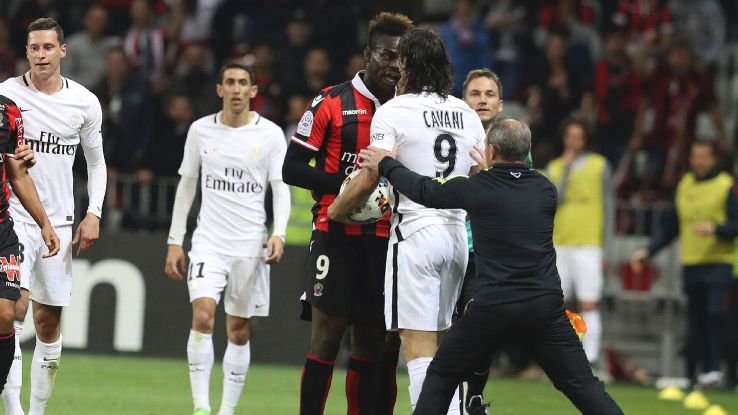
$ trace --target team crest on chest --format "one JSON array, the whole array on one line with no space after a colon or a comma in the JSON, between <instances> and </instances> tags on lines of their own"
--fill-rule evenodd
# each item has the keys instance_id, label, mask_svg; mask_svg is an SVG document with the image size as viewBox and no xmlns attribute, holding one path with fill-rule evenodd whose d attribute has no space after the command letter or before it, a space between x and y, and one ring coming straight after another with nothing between
<instances>
[{"instance_id":1,"label":"team crest on chest","mask_svg":"<svg viewBox=\"0 0 738 415\"><path fill-rule=\"evenodd\" d=\"M75 114L70 117L68 121L69 126L70 126L74 129L79 129L82 125L82 117L78 115Z\"/></svg>"}]
</instances>

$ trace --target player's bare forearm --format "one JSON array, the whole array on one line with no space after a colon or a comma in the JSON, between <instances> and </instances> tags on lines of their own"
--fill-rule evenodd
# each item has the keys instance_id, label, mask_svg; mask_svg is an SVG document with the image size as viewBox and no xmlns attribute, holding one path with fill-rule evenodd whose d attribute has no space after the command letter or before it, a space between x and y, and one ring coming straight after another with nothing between
<instances>
[{"instance_id":1,"label":"player's bare forearm","mask_svg":"<svg viewBox=\"0 0 738 415\"><path fill-rule=\"evenodd\" d=\"M7 159L7 163L10 183L16 196L26 211L31 215L40 228L50 226L50 222L41 202L37 190L24 162L12 159Z\"/></svg>"},{"instance_id":2,"label":"player's bare forearm","mask_svg":"<svg viewBox=\"0 0 738 415\"><path fill-rule=\"evenodd\" d=\"M344 223L353 223L348 216L361 205L365 203L379 182L380 176L374 172L364 169L362 169L356 177L348 183L343 192L337 196L333 203L328 207L328 215L331 220L338 221Z\"/></svg>"}]
</instances>

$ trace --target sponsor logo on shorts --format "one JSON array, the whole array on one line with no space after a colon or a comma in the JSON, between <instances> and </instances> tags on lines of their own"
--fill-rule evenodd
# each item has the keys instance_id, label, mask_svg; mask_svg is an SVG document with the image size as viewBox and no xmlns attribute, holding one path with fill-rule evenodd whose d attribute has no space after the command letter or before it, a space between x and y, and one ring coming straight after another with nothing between
<instances>
[{"instance_id":1,"label":"sponsor logo on shorts","mask_svg":"<svg viewBox=\"0 0 738 415\"><path fill-rule=\"evenodd\" d=\"M12 283L15 282L20 282L20 265L17 257L13 253L7 257L0 257L0 268L6 275L8 282Z\"/></svg>"},{"instance_id":2,"label":"sponsor logo on shorts","mask_svg":"<svg viewBox=\"0 0 738 415\"><path fill-rule=\"evenodd\" d=\"M314 286L314 295L315 297L319 297L323 295L323 284L319 282L317 282Z\"/></svg>"}]
</instances>

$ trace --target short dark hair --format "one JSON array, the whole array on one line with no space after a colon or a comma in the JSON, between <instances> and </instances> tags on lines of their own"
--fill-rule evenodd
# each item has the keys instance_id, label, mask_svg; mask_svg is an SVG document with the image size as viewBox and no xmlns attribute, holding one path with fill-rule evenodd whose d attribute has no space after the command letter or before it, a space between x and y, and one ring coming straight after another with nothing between
<instances>
[{"instance_id":1,"label":"short dark hair","mask_svg":"<svg viewBox=\"0 0 738 415\"><path fill-rule=\"evenodd\" d=\"M403 14L386 12L381 12L372 19L369 23L369 29L367 41L367 46L371 49L376 46L376 39L377 35L395 36L400 37L413 27L413 21Z\"/></svg>"},{"instance_id":2,"label":"short dark hair","mask_svg":"<svg viewBox=\"0 0 738 415\"><path fill-rule=\"evenodd\" d=\"M497 84L499 97L501 100L503 96L503 90L500 78L496 73L487 68L482 68L470 71L467 75L462 87L462 96L463 98L466 94L469 83L475 79L484 77L492 80Z\"/></svg>"},{"instance_id":3,"label":"short dark hair","mask_svg":"<svg viewBox=\"0 0 738 415\"><path fill-rule=\"evenodd\" d=\"M405 84L405 92L420 93L425 91L437 94L446 99L453 84L453 67L444 44L439 35L429 29L421 28L412 28L400 39L399 46L400 60L404 59Z\"/></svg>"},{"instance_id":4,"label":"short dark hair","mask_svg":"<svg viewBox=\"0 0 738 415\"><path fill-rule=\"evenodd\" d=\"M508 161L522 161L526 158L530 151L531 145L531 131L527 124L521 120L503 116L494 118L486 136L486 144L495 148L501 158Z\"/></svg>"},{"instance_id":5,"label":"short dark hair","mask_svg":"<svg viewBox=\"0 0 738 415\"><path fill-rule=\"evenodd\" d=\"M60 24L52 18L38 18L29 24L26 31L27 33L27 38L30 33L34 31L52 30L56 31L59 43L64 45L64 33L62 28Z\"/></svg>"},{"instance_id":6,"label":"short dark hair","mask_svg":"<svg viewBox=\"0 0 738 415\"><path fill-rule=\"evenodd\" d=\"M249 75L250 82L252 85L256 85L255 75L253 69L250 65L246 65L238 63L232 62L233 63L228 63L222 66L219 72L218 84L222 84L224 80L224 75L226 70L231 69L240 69L246 71Z\"/></svg>"}]
</instances>

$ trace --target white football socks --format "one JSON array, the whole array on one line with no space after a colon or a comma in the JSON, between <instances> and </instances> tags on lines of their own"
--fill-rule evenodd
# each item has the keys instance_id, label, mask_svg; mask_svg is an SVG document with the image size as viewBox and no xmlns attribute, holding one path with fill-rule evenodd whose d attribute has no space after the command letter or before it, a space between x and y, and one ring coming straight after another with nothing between
<instances>
[{"instance_id":1,"label":"white football socks","mask_svg":"<svg viewBox=\"0 0 738 415\"><path fill-rule=\"evenodd\" d=\"M210 376L214 358L212 338L212 334L202 333L192 330L191 329L187 344L187 352L192 395L195 409L201 408L210 410L209 394Z\"/></svg>"},{"instance_id":2,"label":"white football socks","mask_svg":"<svg viewBox=\"0 0 738 415\"><path fill-rule=\"evenodd\" d=\"M42 415L45 411L52 392L55 378L58 370L62 347L62 336L60 335L59 339L52 343L43 343L37 336L33 357L31 364L31 391L29 415Z\"/></svg>"},{"instance_id":3,"label":"white football socks","mask_svg":"<svg viewBox=\"0 0 738 415\"><path fill-rule=\"evenodd\" d=\"M414 411L418 401L426 375L427 370L432 360L432 357L420 357L407 362L408 371L410 382L409 389L411 408ZM451 401L447 414L450 415L456 415L460 414L460 403L459 399L460 393L458 386Z\"/></svg>"},{"instance_id":4,"label":"white football socks","mask_svg":"<svg viewBox=\"0 0 738 415\"><path fill-rule=\"evenodd\" d=\"M581 315L587 327L587 331L583 339L583 347L586 355L590 363L596 363L599 357L602 329L601 315L599 309L597 309L590 311L583 311Z\"/></svg>"},{"instance_id":5,"label":"white football socks","mask_svg":"<svg viewBox=\"0 0 738 415\"><path fill-rule=\"evenodd\" d=\"M4 413L7 415L24 415L20 400L20 394L22 383L22 356L20 346L20 337L22 333L24 322L15 320L14 322L15 334L15 351L14 358L2 395L4 407Z\"/></svg>"},{"instance_id":6,"label":"white football socks","mask_svg":"<svg viewBox=\"0 0 738 415\"><path fill-rule=\"evenodd\" d=\"M234 412L240 398L250 363L250 342L243 345L239 345L229 342L226 349L223 360L223 370L224 374L223 383L223 391L221 404L218 415L232 415Z\"/></svg>"}]
</instances>

